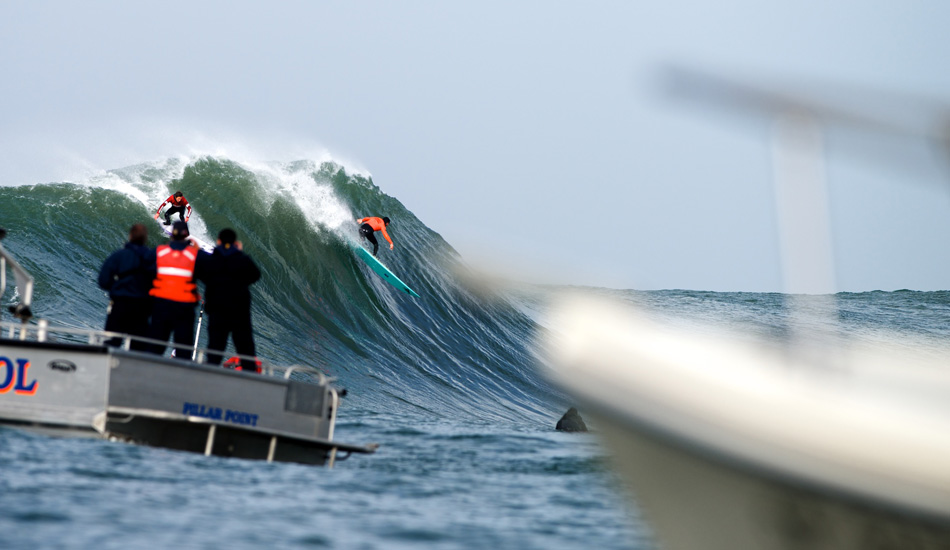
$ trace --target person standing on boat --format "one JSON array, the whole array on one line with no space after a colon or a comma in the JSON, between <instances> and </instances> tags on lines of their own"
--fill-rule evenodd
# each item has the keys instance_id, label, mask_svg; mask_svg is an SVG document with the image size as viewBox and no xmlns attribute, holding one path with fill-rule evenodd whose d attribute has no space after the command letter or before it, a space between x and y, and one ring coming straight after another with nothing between
<instances>
[{"instance_id":1,"label":"person standing on boat","mask_svg":"<svg viewBox=\"0 0 950 550\"><path fill-rule=\"evenodd\" d=\"M373 256L376 256L378 249L378 243L374 235L374 231L380 231L390 245L390 251L394 248L393 242L385 229L390 223L389 217L383 217L367 217L356 220L358 224L361 224L360 229L360 233L361 237L366 239L373 244Z\"/></svg>"},{"instance_id":2,"label":"person standing on boat","mask_svg":"<svg viewBox=\"0 0 950 550\"><path fill-rule=\"evenodd\" d=\"M242 371L256 372L260 371L253 358L256 354L251 318L251 295L249 287L260 279L261 273L253 260L243 250L242 243L238 241L234 229L226 228L219 233L216 247L212 253L200 259L198 269L199 279L205 283L205 297L204 308L208 315L208 364L221 364L222 355L212 351L224 351L230 334L237 354L248 357L240 360Z\"/></svg>"},{"instance_id":3,"label":"person standing on boat","mask_svg":"<svg viewBox=\"0 0 950 550\"><path fill-rule=\"evenodd\" d=\"M162 209L167 203L172 206L164 213L164 225L171 225L170 217L174 214L177 213L181 222L186 222L190 219L191 207L187 200L184 197L182 192L178 190L164 201L159 207L154 217L157 221ZM187 207L187 215L184 213Z\"/></svg>"},{"instance_id":4,"label":"person standing on boat","mask_svg":"<svg viewBox=\"0 0 950 550\"><path fill-rule=\"evenodd\" d=\"M110 301L105 326L106 331L123 333L144 338L148 333L152 302L149 294L156 271L156 253L146 246L147 230L143 224L134 224L130 229L127 243L123 248L111 254L102 265L99 273L98 282L100 288L109 292ZM142 351L148 349L148 345L140 341L131 340L130 349ZM118 347L123 340L117 337L106 340L105 345Z\"/></svg>"},{"instance_id":5,"label":"person standing on boat","mask_svg":"<svg viewBox=\"0 0 950 550\"><path fill-rule=\"evenodd\" d=\"M188 240L189 232L187 224L182 221L175 221L172 228L171 239L168 244L159 246L156 250L156 274L150 294L153 298L152 318L149 333L150 338L166 342L172 334L177 358L186 360L190 359L190 354L184 352L192 347L194 340L195 308L200 298L195 279L196 266L200 258L209 254L200 249L198 245ZM165 344L155 344L151 350L157 354L164 354Z\"/></svg>"}]
</instances>

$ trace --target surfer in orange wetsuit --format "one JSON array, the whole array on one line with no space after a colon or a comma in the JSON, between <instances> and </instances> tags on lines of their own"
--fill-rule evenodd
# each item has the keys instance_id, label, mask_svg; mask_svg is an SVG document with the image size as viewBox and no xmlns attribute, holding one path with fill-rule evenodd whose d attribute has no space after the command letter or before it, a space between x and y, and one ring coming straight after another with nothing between
<instances>
[{"instance_id":1,"label":"surfer in orange wetsuit","mask_svg":"<svg viewBox=\"0 0 950 550\"><path fill-rule=\"evenodd\" d=\"M184 197L182 192L179 190L165 200L159 207L154 218L158 219L162 209L167 204L172 205L166 212L164 216L165 220L164 225L171 225L170 216L177 212L181 221L187 222L190 217L192 208L188 202ZM187 208L187 217L185 214L185 208Z\"/></svg>"},{"instance_id":2,"label":"surfer in orange wetsuit","mask_svg":"<svg viewBox=\"0 0 950 550\"><path fill-rule=\"evenodd\" d=\"M390 243L390 251L394 247L393 242L387 232L386 227L390 222L390 218L385 217L367 217L356 220L358 224L361 224L360 229L360 235L373 244L373 256L376 256L378 249L378 243L374 235L374 231L381 231L386 240Z\"/></svg>"}]
</instances>

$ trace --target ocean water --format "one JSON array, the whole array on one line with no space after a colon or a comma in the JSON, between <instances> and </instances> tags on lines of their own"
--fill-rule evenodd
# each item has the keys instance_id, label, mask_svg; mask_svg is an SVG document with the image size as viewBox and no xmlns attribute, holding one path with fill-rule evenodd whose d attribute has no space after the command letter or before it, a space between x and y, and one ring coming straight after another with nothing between
<instances>
[{"instance_id":1,"label":"ocean water","mask_svg":"<svg viewBox=\"0 0 950 550\"><path fill-rule=\"evenodd\" d=\"M480 284L451 246L369 178L328 162L249 164L225 158L200 157L165 160L113 170L82 181L0 187L0 223L9 231L3 245L36 277L34 312L58 325L96 329L103 325L107 298L94 282L103 259L123 244L128 227L139 221L153 224L152 246L160 243L158 226L149 220L159 202L179 188L194 206L191 231L210 240L222 227L232 226L264 274L253 290L258 354L275 362L312 364L335 378L346 391L334 438L347 443L380 443L376 455L354 455L330 468L218 458L92 439L58 438L0 427L0 548L426 548L653 549L649 527L613 473L596 434L557 433L553 426L572 401L544 378L544 351L538 342L549 297L560 289L545 287L492 288ZM801 301L779 294L586 289L648 309L665 322L725 325L782 341L799 323L852 340L886 341L943 354L950 331L950 292L871 292L815 298L814 312L801 314ZM358 217L377 214L390 216L395 251L381 247L380 258L422 297L400 294L370 271L350 250Z\"/></svg>"}]
</instances>

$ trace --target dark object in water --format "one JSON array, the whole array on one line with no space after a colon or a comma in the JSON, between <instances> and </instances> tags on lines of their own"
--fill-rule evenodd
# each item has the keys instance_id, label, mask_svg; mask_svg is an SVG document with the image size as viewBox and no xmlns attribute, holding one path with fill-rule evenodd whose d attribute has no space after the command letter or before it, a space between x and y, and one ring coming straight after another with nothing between
<instances>
[{"instance_id":1,"label":"dark object in water","mask_svg":"<svg viewBox=\"0 0 950 550\"><path fill-rule=\"evenodd\" d=\"M568 432L588 432L587 428L583 420L576 409L577 408L571 407L561 418L556 425L556 430Z\"/></svg>"}]
</instances>

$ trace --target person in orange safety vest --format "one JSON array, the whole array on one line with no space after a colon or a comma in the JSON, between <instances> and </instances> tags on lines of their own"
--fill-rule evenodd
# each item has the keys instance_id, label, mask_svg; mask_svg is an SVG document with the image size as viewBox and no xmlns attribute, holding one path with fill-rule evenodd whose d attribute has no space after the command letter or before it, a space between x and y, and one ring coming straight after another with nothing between
<instances>
[{"instance_id":1,"label":"person in orange safety vest","mask_svg":"<svg viewBox=\"0 0 950 550\"><path fill-rule=\"evenodd\" d=\"M393 242L385 229L391 221L388 217L366 217L356 220L358 224L361 224L360 229L360 233L361 237L366 239L373 244L373 256L376 256L378 249L378 243L374 235L374 231L381 231L386 240L390 243L390 251L394 247Z\"/></svg>"},{"instance_id":2,"label":"person in orange safety vest","mask_svg":"<svg viewBox=\"0 0 950 550\"><path fill-rule=\"evenodd\" d=\"M185 352L192 347L194 340L195 308L200 298L196 284L195 271L200 257L209 255L188 239L189 233L187 223L178 221L173 224L171 241L167 244L159 246L156 250L156 276L149 294L154 298L149 334L149 338L166 342L173 333L176 351L175 358L189 360L192 354ZM155 344L152 351L157 354L163 354L166 348L164 344Z\"/></svg>"},{"instance_id":3,"label":"person in orange safety vest","mask_svg":"<svg viewBox=\"0 0 950 550\"><path fill-rule=\"evenodd\" d=\"M159 207L154 217L157 221L162 209L167 203L172 206L165 212L164 219L164 225L171 225L170 216L176 213L178 213L180 221L186 222L189 220L192 208L188 202L184 197L182 192L179 190L165 200ZM184 213L187 207L187 215Z\"/></svg>"}]
</instances>

